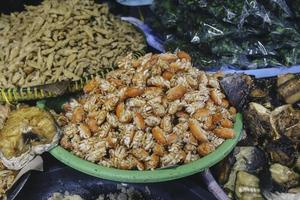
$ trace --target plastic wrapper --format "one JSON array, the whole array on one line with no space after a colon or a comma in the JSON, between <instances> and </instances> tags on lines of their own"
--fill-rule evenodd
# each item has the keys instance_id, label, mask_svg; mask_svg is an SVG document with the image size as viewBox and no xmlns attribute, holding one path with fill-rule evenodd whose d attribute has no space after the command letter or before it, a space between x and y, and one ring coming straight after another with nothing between
<instances>
[{"instance_id":1,"label":"plastic wrapper","mask_svg":"<svg viewBox=\"0 0 300 200\"><path fill-rule=\"evenodd\" d=\"M165 40L165 47L167 51L172 51L179 49L189 52L191 55L195 64L201 68L207 69L213 66L221 66L225 64L229 64L241 69L250 69L280 66L288 66L295 65L300 63L300 1L284 0L245 0L241 1L219 0L181 0L173 1L171 0L161 1L155 0L152 9L158 20L152 23L153 27L159 30Z\"/></svg>"}]
</instances>

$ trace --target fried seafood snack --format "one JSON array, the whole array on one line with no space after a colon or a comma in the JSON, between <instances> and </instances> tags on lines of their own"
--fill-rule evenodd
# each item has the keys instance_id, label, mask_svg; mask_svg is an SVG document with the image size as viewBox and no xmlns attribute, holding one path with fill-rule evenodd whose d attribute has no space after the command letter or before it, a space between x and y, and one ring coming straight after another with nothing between
<instances>
[{"instance_id":1,"label":"fried seafood snack","mask_svg":"<svg viewBox=\"0 0 300 200\"><path fill-rule=\"evenodd\" d=\"M57 144L59 139L59 130L51 114L46 111L36 107L22 107L12 111L8 114L7 119L4 124L2 129L0 129L0 157L6 167L10 169L18 170L22 168L27 163L36 155L48 150Z\"/></svg>"},{"instance_id":2,"label":"fried seafood snack","mask_svg":"<svg viewBox=\"0 0 300 200\"><path fill-rule=\"evenodd\" d=\"M5 194L5 193L12 185L16 176L17 172L15 171L10 170L6 169L4 165L3 165L1 161L0 162L0 199L6 199Z\"/></svg>"},{"instance_id":3,"label":"fried seafood snack","mask_svg":"<svg viewBox=\"0 0 300 200\"><path fill-rule=\"evenodd\" d=\"M234 137L233 125L235 117L235 109L230 106L221 90L218 79L219 74L209 74L192 67L190 56L183 51L176 54L167 53L163 54L148 54L136 60L129 56L120 61L118 69L107 74L106 79L97 78L87 83L84 88L85 94L78 99L74 99L64 105L65 111L57 119L63 130L63 136L60 143L63 147L78 156L89 161L105 166L123 169L134 169L145 170L171 166L191 162L214 151L225 140Z\"/></svg>"}]
</instances>

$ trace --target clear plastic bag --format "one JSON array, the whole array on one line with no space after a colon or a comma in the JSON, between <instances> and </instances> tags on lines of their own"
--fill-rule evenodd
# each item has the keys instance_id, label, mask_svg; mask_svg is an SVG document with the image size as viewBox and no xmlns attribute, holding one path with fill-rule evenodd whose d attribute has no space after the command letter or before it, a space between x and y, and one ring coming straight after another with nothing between
<instances>
[{"instance_id":1,"label":"clear plastic bag","mask_svg":"<svg viewBox=\"0 0 300 200\"><path fill-rule=\"evenodd\" d=\"M273 66L290 66L300 63L300 22L299 18L300 8L300 0L245 0L241 1L223 0L167 0L163 1L155 0L152 9L159 20L153 26L162 33L165 38L165 46L166 50L173 51L176 49L184 50L190 53L195 63L201 68L208 68L211 66L220 66L224 64L230 64L242 69L253 68L261 68Z\"/></svg>"}]
</instances>

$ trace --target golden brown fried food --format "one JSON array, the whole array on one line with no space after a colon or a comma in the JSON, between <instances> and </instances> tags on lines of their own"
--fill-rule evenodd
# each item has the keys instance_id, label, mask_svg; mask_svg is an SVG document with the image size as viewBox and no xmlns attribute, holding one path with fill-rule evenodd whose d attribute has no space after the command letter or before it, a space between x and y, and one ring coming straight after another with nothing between
<instances>
[{"instance_id":1,"label":"golden brown fried food","mask_svg":"<svg viewBox=\"0 0 300 200\"><path fill-rule=\"evenodd\" d=\"M0 131L0 156L5 166L11 169L20 169L36 155L34 154L39 154L47 150L56 144L59 138L59 133L58 128L51 114L44 110L37 107L23 107L12 111L9 113L6 121Z\"/></svg>"},{"instance_id":2,"label":"golden brown fried food","mask_svg":"<svg viewBox=\"0 0 300 200\"><path fill-rule=\"evenodd\" d=\"M148 54L136 60L129 56L120 61L118 69L107 74L106 79L97 78L89 83L85 88L86 94L78 100L73 100L65 106L66 110L59 118L63 131L62 146L82 158L105 166L126 169L137 169L141 170L165 167L191 162L214 151L225 139L234 137L233 124L235 113L231 115L229 104L221 90L217 76L200 71L192 67L189 55L183 51L173 55L169 53L156 55ZM92 126L83 126L82 124L92 124Z\"/></svg>"},{"instance_id":3,"label":"golden brown fried food","mask_svg":"<svg viewBox=\"0 0 300 200\"><path fill-rule=\"evenodd\" d=\"M26 107L13 111L9 114L8 118L4 126L0 131L0 149L6 158L16 157L27 151L33 145L52 143L51 142L57 132L57 129L55 123L51 115L47 112L39 108L35 107Z\"/></svg>"},{"instance_id":4,"label":"golden brown fried food","mask_svg":"<svg viewBox=\"0 0 300 200\"><path fill-rule=\"evenodd\" d=\"M5 167L0 160L0 199L5 199L5 193L12 185L16 176L17 171L7 170Z\"/></svg>"}]
</instances>

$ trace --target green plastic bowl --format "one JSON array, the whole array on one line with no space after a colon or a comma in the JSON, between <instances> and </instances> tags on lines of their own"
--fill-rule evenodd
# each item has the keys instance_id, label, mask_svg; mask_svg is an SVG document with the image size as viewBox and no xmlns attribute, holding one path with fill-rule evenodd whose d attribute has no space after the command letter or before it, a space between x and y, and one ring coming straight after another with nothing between
<instances>
[{"instance_id":1,"label":"green plastic bowl","mask_svg":"<svg viewBox=\"0 0 300 200\"><path fill-rule=\"evenodd\" d=\"M182 165L172 168L160 169L143 171L133 170L123 170L114 168L110 168L95 164L91 162L82 159L78 157L66 150L60 146L57 146L49 152L57 159L69 166L84 173L97 177L110 180L124 182L139 183L160 182L177 179L191 175L202 171L214 165L226 157L230 153L237 143L240 138L243 126L242 120L242 116L239 112L236 117L236 121L234 125L234 129L236 134L235 138L227 140L222 144L213 152L208 155L190 163Z\"/></svg>"}]
</instances>

